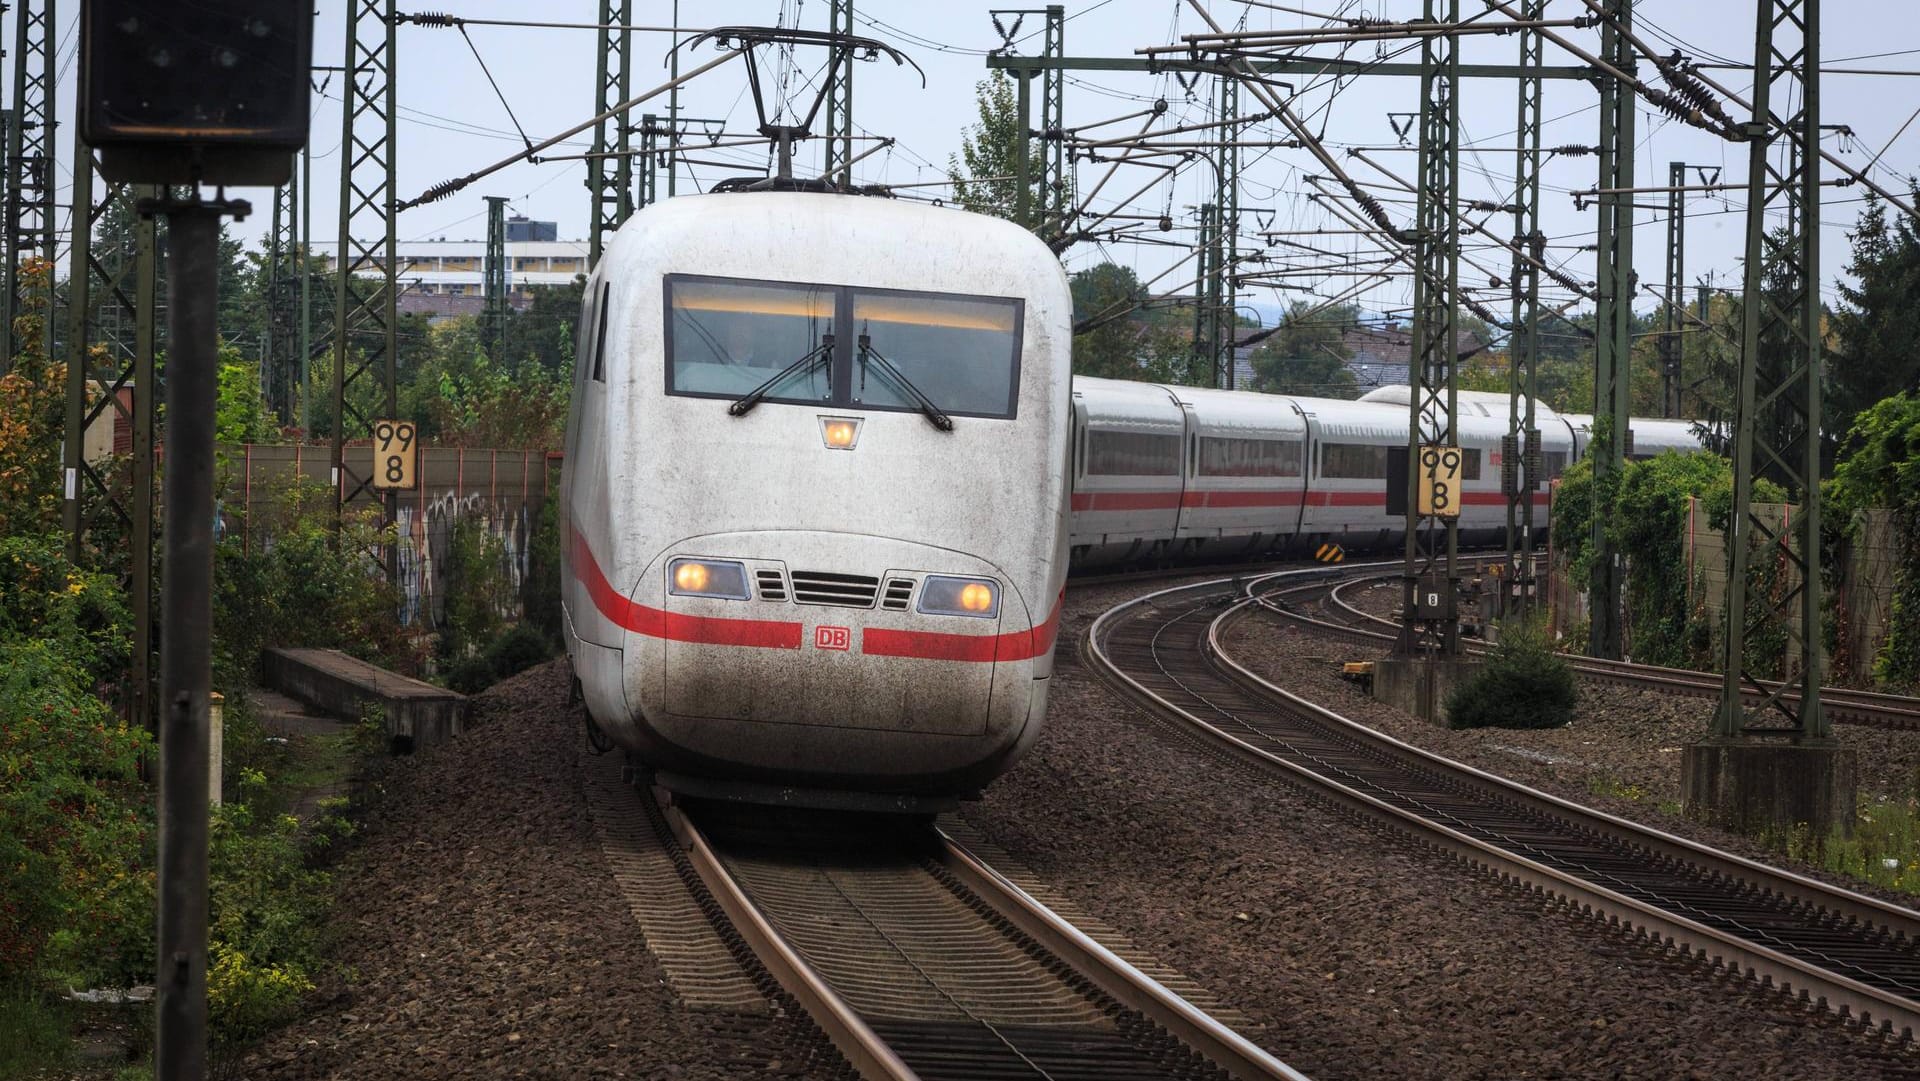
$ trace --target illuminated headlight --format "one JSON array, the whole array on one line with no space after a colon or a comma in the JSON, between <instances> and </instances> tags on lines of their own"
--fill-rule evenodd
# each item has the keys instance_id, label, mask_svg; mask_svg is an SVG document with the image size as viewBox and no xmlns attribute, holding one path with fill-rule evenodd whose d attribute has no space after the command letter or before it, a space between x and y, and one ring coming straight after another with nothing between
<instances>
[{"instance_id":1,"label":"illuminated headlight","mask_svg":"<svg viewBox=\"0 0 1920 1081\"><path fill-rule=\"evenodd\" d=\"M992 618L998 615L999 589L997 583L989 580L942 576L929 576L924 580L917 607L918 611L923 614L966 616Z\"/></svg>"},{"instance_id":2,"label":"illuminated headlight","mask_svg":"<svg viewBox=\"0 0 1920 1081\"><path fill-rule=\"evenodd\" d=\"M673 559L668 568L669 592L674 595L740 600L749 600L746 570L744 564L732 561L689 559Z\"/></svg>"}]
</instances>

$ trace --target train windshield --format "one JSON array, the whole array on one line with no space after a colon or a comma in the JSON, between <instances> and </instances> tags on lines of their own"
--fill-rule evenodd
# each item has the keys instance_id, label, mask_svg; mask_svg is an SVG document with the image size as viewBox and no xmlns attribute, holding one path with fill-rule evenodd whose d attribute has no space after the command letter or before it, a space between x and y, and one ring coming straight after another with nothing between
<instances>
[{"instance_id":1,"label":"train windshield","mask_svg":"<svg viewBox=\"0 0 1920 1081\"><path fill-rule=\"evenodd\" d=\"M1016 414L1023 307L1019 299L680 275L666 276L667 392L677 395L874 410L916 410L935 415L1011 418Z\"/></svg>"},{"instance_id":2,"label":"train windshield","mask_svg":"<svg viewBox=\"0 0 1920 1081\"><path fill-rule=\"evenodd\" d=\"M852 298L852 326L864 347L855 353L851 393L854 404L869 407L915 409L922 395L942 412L1006 417L1013 413L1018 361L1018 303L1012 300L855 289Z\"/></svg>"},{"instance_id":3,"label":"train windshield","mask_svg":"<svg viewBox=\"0 0 1920 1081\"><path fill-rule=\"evenodd\" d=\"M827 363L794 365L820 346L824 335L832 334L837 298L833 287L759 282L682 279L669 281L669 390L679 393L726 396L747 396L778 374L782 377L763 394L768 401L825 402L832 399L833 381Z\"/></svg>"}]
</instances>

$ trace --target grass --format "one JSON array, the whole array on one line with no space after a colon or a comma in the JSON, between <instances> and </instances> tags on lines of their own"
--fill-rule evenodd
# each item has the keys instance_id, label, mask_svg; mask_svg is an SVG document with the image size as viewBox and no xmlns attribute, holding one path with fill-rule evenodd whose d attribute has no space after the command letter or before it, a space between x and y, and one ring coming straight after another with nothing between
<instances>
[{"instance_id":1,"label":"grass","mask_svg":"<svg viewBox=\"0 0 1920 1081\"><path fill-rule=\"evenodd\" d=\"M26 1077L38 1072L60 1069L68 1065L72 1058L70 1013L62 1004L24 990L0 990L0 1077Z\"/></svg>"},{"instance_id":2,"label":"grass","mask_svg":"<svg viewBox=\"0 0 1920 1081\"><path fill-rule=\"evenodd\" d=\"M1639 785L1624 781L1611 775L1601 774L1588 777L1587 788L1594 795L1623 799L1633 802L1640 802L1646 799L1649 794L1648 790Z\"/></svg>"},{"instance_id":3,"label":"grass","mask_svg":"<svg viewBox=\"0 0 1920 1081\"><path fill-rule=\"evenodd\" d=\"M1863 805L1857 812L1852 837L1841 836L1838 829L1818 844L1805 830L1797 830L1786 839L1787 854L1832 872L1905 893L1920 894L1920 800L1879 797Z\"/></svg>"}]
</instances>

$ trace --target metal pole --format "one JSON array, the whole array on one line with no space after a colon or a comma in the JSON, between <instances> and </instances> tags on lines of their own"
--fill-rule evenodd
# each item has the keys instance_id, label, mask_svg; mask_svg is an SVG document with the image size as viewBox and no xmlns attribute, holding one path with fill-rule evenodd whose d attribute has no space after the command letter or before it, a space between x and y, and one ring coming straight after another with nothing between
<instances>
[{"instance_id":1,"label":"metal pole","mask_svg":"<svg viewBox=\"0 0 1920 1081\"><path fill-rule=\"evenodd\" d=\"M1671 161L1669 171L1670 187L1667 213L1668 220L1665 279L1663 289L1665 316L1664 331L1660 339L1662 367L1662 414L1670 419L1681 416L1681 400L1683 340L1681 333L1684 290L1685 163Z\"/></svg>"},{"instance_id":2,"label":"metal pole","mask_svg":"<svg viewBox=\"0 0 1920 1081\"><path fill-rule=\"evenodd\" d=\"M1017 69L1013 73L1018 82L1015 160L1015 194L1014 221L1024 227L1032 228L1031 191L1031 168L1029 158L1029 133L1031 126L1030 80L1037 72L1033 69Z\"/></svg>"},{"instance_id":3,"label":"metal pole","mask_svg":"<svg viewBox=\"0 0 1920 1081\"><path fill-rule=\"evenodd\" d=\"M831 88L831 98L826 107L825 163L822 174L825 179L843 188L851 187L851 172L853 120L853 76L855 64L850 56ZM829 30L834 33L849 36L853 35L853 0L831 0Z\"/></svg>"},{"instance_id":4,"label":"metal pole","mask_svg":"<svg viewBox=\"0 0 1920 1081\"><path fill-rule=\"evenodd\" d=\"M1397 649L1406 655L1458 653L1458 621L1451 602L1457 579L1457 517L1419 513L1423 446L1457 447L1457 356L1459 216L1453 210L1458 167L1458 44L1449 36L1428 36L1422 40L1419 163L1416 230L1413 241L1416 268L1409 376L1410 387L1402 627ZM1422 615L1417 600L1424 580L1430 589L1445 588L1445 615ZM1426 19L1457 20L1458 0L1425 0ZM1447 493L1457 507L1458 491Z\"/></svg>"},{"instance_id":5,"label":"metal pole","mask_svg":"<svg viewBox=\"0 0 1920 1081\"><path fill-rule=\"evenodd\" d=\"M206 1071L206 992L210 658L213 545L217 287L220 217L226 208L245 213L245 205L195 203L160 203L168 218L169 359L167 388L168 426L164 483L165 519L161 659L163 718L160 737L156 1074L164 1081L203 1078Z\"/></svg>"},{"instance_id":6,"label":"metal pole","mask_svg":"<svg viewBox=\"0 0 1920 1081\"><path fill-rule=\"evenodd\" d=\"M604 246L606 233L618 227L632 211L630 140L631 127L625 115L605 115L610 109L629 98L630 86L632 33L626 28L631 0L600 0L600 25L598 36L595 114L602 118L594 124L592 150L587 160L590 197L588 266L596 266Z\"/></svg>"},{"instance_id":7,"label":"metal pole","mask_svg":"<svg viewBox=\"0 0 1920 1081\"><path fill-rule=\"evenodd\" d=\"M1225 372L1224 389L1233 390L1235 383L1234 356L1237 319L1237 293L1233 276L1237 261L1238 185L1241 158L1238 145L1239 79L1231 75L1223 75L1217 81L1220 98L1221 142L1217 183L1214 260L1211 266L1210 286L1216 306L1214 315L1216 363Z\"/></svg>"},{"instance_id":8,"label":"metal pole","mask_svg":"<svg viewBox=\"0 0 1920 1081\"><path fill-rule=\"evenodd\" d=\"M299 407L298 423L303 433L310 434L312 423L312 404L307 389L312 351L311 333L312 225L311 149L309 145L300 148L301 170L300 189L302 222L300 232L303 242L299 257L298 379L300 390L297 396Z\"/></svg>"},{"instance_id":9,"label":"metal pole","mask_svg":"<svg viewBox=\"0 0 1920 1081\"><path fill-rule=\"evenodd\" d=\"M44 288L49 292L39 343L14 342L13 322L23 311L25 281L20 267L29 250L50 261L55 255L54 157L55 91L51 36L55 18L55 0L16 0L13 79L12 116L6 132L6 187L0 243L5 245L4 264L0 269L0 374L9 368L14 354L30 344L50 354L55 316L51 299L54 276L49 267Z\"/></svg>"},{"instance_id":10,"label":"metal pole","mask_svg":"<svg viewBox=\"0 0 1920 1081\"><path fill-rule=\"evenodd\" d=\"M679 0L674 0L672 11L673 27L673 48L669 55L671 88L669 92L668 108L670 151L667 161L667 194L669 198L676 194L678 141L679 135L679 77L680 41L678 37L679 17Z\"/></svg>"},{"instance_id":11,"label":"metal pole","mask_svg":"<svg viewBox=\"0 0 1920 1081\"><path fill-rule=\"evenodd\" d=\"M1540 277L1537 257L1544 254L1545 239L1539 228L1540 151L1543 83L1537 74L1519 79L1514 208L1515 220L1511 282L1513 294L1509 351L1509 433L1503 444L1502 480L1507 490L1506 549L1507 563L1500 608L1503 615L1526 616L1532 604L1534 589L1533 531L1535 494L1542 482L1540 441L1536 418L1539 298ZM1520 68L1538 70L1545 44L1537 29L1520 30ZM1529 0L1522 9L1524 20L1542 19L1546 0ZM1535 259L1522 258L1519 253L1529 251Z\"/></svg>"},{"instance_id":12,"label":"metal pole","mask_svg":"<svg viewBox=\"0 0 1920 1081\"><path fill-rule=\"evenodd\" d=\"M483 344L494 363L500 364L507 310L505 216L506 196L485 196L488 209L486 254L484 264L484 299Z\"/></svg>"},{"instance_id":13,"label":"metal pole","mask_svg":"<svg viewBox=\"0 0 1920 1081\"><path fill-rule=\"evenodd\" d=\"M1598 196L1597 273L1594 415L1599 431L1589 452L1593 462L1593 479L1597 489L1623 470L1629 437L1630 389L1631 304L1634 291L1632 264L1633 201L1630 195L1612 194ZM1590 529L1595 556L1590 587L1590 655L1618 659L1622 652L1622 554L1615 549L1606 514L1595 514ZM1612 74L1600 74L1601 108L1599 183L1600 189L1632 187L1633 180L1635 97L1628 81ZM1634 0L1612 0L1615 17L1604 24L1602 55L1615 70L1632 74L1635 54L1623 29L1630 26Z\"/></svg>"}]
</instances>

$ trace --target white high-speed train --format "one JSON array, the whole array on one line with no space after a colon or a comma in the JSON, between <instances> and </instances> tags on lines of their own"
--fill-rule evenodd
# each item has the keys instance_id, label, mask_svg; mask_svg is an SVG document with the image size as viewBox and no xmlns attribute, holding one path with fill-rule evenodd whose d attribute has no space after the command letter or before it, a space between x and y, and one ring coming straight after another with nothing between
<instances>
[{"instance_id":1,"label":"white high-speed train","mask_svg":"<svg viewBox=\"0 0 1920 1081\"><path fill-rule=\"evenodd\" d=\"M1349 547L1390 548L1401 541L1405 512L1388 513L1388 466L1407 445L1408 387L1383 387L1354 402L1079 377L1074 380L1070 560L1077 567L1134 562L1167 563L1213 559L1249 559L1308 551L1329 540ZM1461 391L1457 438L1464 452L1460 529L1463 544L1496 543L1504 531L1507 499L1501 491L1502 441L1508 430L1506 395ZM1541 404L1536 407L1544 473L1554 478L1587 450L1593 417L1558 413ZM1627 451L1634 458L1702 448L1689 421L1632 419ZM1537 507L1546 507L1544 484L1532 494Z\"/></svg>"},{"instance_id":2,"label":"white high-speed train","mask_svg":"<svg viewBox=\"0 0 1920 1081\"><path fill-rule=\"evenodd\" d=\"M770 190L675 198L639 211L616 233L588 282L562 481L564 635L591 722L671 789L691 795L916 810L980 789L1035 740L1043 718L1066 567L1071 301L1059 260L1034 236L1006 221L921 204L841 194Z\"/></svg>"},{"instance_id":3,"label":"white high-speed train","mask_svg":"<svg viewBox=\"0 0 1920 1081\"><path fill-rule=\"evenodd\" d=\"M1069 377L1072 303L1060 263L1042 242L1008 222L939 207L825 192L765 191L677 198L641 210L616 233L587 285L561 489L565 645L596 735L622 748L666 787L693 796L923 811L975 792L1014 762L1041 731L1067 565L1247 558L1305 550L1323 541L1390 546L1403 525L1386 507L1388 461L1407 444L1405 388L1385 388L1356 403ZM1461 526L1468 542L1493 539L1505 524L1499 472L1506 398L1465 394L1459 428L1466 459ZM1556 475L1584 450L1591 419L1540 411L1545 470ZM1633 421L1635 455L1699 446L1684 423Z\"/></svg>"}]
</instances>

